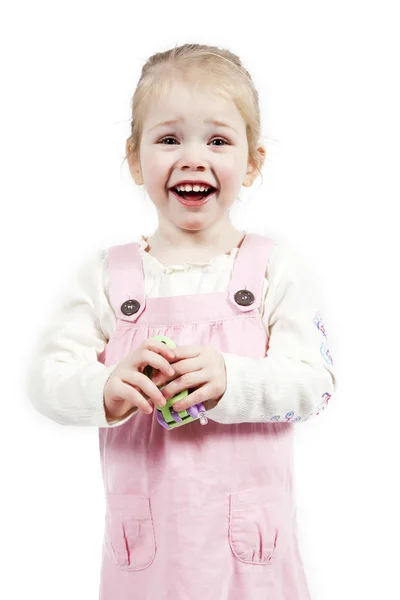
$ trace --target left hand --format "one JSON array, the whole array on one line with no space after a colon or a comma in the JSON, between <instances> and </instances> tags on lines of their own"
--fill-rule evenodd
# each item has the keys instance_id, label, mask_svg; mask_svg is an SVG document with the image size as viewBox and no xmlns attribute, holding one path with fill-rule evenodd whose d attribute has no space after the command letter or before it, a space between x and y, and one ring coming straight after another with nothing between
<instances>
[{"instance_id":1,"label":"left hand","mask_svg":"<svg viewBox=\"0 0 400 600\"><path fill-rule=\"evenodd\" d=\"M205 403L209 401L214 405L219 401L225 392L227 383L224 357L220 352L212 348L204 346L179 346L174 349L175 357L171 362L177 376L172 380L158 371L152 380L158 387L169 382L162 390L163 396L168 400L184 390L195 388L187 397L174 405L174 410L181 411L201 402Z\"/></svg>"}]
</instances>

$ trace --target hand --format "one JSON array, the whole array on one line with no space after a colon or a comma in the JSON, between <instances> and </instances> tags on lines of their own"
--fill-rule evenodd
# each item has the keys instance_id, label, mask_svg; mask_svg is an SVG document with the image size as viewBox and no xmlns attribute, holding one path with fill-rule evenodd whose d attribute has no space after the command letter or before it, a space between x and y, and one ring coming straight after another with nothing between
<instances>
[{"instance_id":1,"label":"hand","mask_svg":"<svg viewBox=\"0 0 400 600\"><path fill-rule=\"evenodd\" d=\"M171 362L174 368L177 377L172 381L170 376L159 373L153 378L153 382L158 386L166 384L162 391L164 397L167 401L184 390L195 388L188 396L174 405L175 410L180 411L199 403L211 401L214 406L225 393L227 383L226 376L225 362L221 353L213 348L202 346L179 346L174 349L175 357Z\"/></svg>"},{"instance_id":2,"label":"hand","mask_svg":"<svg viewBox=\"0 0 400 600\"><path fill-rule=\"evenodd\" d=\"M131 411L132 407L137 407L143 414L151 414L153 409L148 400L152 400L154 404L161 406L165 405L165 400L161 392L149 377L143 373L145 367L149 365L170 378L175 374L175 370L170 363L175 357L175 350L169 349L163 342L148 339L139 348L118 363L105 384L103 397L106 416L108 421L122 417Z\"/></svg>"}]
</instances>

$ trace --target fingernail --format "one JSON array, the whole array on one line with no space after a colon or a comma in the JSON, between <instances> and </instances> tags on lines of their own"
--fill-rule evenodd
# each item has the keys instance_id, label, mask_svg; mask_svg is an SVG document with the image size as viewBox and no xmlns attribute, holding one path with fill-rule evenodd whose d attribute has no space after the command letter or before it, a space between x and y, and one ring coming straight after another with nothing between
<instances>
[{"instance_id":1,"label":"fingernail","mask_svg":"<svg viewBox=\"0 0 400 600\"><path fill-rule=\"evenodd\" d=\"M171 367L168 369L168 373L172 375L175 374L175 370Z\"/></svg>"}]
</instances>

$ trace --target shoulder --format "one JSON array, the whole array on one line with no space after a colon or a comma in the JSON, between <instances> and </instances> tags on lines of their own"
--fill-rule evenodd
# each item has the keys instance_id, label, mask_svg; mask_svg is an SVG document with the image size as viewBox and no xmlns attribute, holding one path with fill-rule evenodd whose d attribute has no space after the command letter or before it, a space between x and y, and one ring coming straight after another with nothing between
<instances>
[{"instance_id":1,"label":"shoulder","mask_svg":"<svg viewBox=\"0 0 400 600\"><path fill-rule=\"evenodd\" d=\"M272 241L272 245L266 270L266 278L269 280L277 280L296 277L308 277L310 270L306 258L301 249L294 246L288 242L276 239L268 238Z\"/></svg>"},{"instance_id":2,"label":"shoulder","mask_svg":"<svg viewBox=\"0 0 400 600\"><path fill-rule=\"evenodd\" d=\"M92 264L95 271L102 280L107 294L109 294L111 277L110 276L110 269L111 265L118 264L122 269L123 265L131 264L132 254L135 250L142 259L147 257L145 250L147 243L144 237L141 236L136 239L126 242L116 242L106 247L98 248L92 255Z\"/></svg>"},{"instance_id":3,"label":"shoulder","mask_svg":"<svg viewBox=\"0 0 400 600\"><path fill-rule=\"evenodd\" d=\"M138 251L140 255L145 254L145 250L148 246L147 242L143 236L128 242L116 242L107 247L102 248L97 250L97 255L101 260L104 265L109 265L110 261L110 255L112 254L119 259L125 258L131 256L132 251Z\"/></svg>"},{"instance_id":4,"label":"shoulder","mask_svg":"<svg viewBox=\"0 0 400 600\"><path fill-rule=\"evenodd\" d=\"M64 298L76 304L80 301L89 303L94 307L103 299L106 294L108 275L108 249L104 247L98 247L94 249L84 251L79 258L75 259L68 278L69 283L65 287L63 294Z\"/></svg>"},{"instance_id":5,"label":"shoulder","mask_svg":"<svg viewBox=\"0 0 400 600\"><path fill-rule=\"evenodd\" d=\"M87 252L84 257L80 259L78 266L77 264L76 272L78 279L80 279L82 283L93 283L102 279L108 264L108 257L109 249L104 247L99 247Z\"/></svg>"},{"instance_id":6,"label":"shoulder","mask_svg":"<svg viewBox=\"0 0 400 600\"><path fill-rule=\"evenodd\" d=\"M140 237L127 242L123 242L119 241L105 247L99 248L93 253L93 257L97 257L98 261L99 261L104 265L109 265L110 259L110 254L115 254L118 256L123 256L125 252L129 253L133 250L137 250L141 253L146 247L147 243L143 237L143 236Z\"/></svg>"},{"instance_id":7,"label":"shoulder","mask_svg":"<svg viewBox=\"0 0 400 600\"><path fill-rule=\"evenodd\" d=\"M322 304L321 290L320 288L316 270L312 265L301 248L284 241L279 240L274 242L266 272L266 276L270 297L274 303L278 303L285 298L294 298L293 310L297 310L297 305L303 304L307 305Z\"/></svg>"},{"instance_id":8,"label":"shoulder","mask_svg":"<svg viewBox=\"0 0 400 600\"><path fill-rule=\"evenodd\" d=\"M286 277L291 277L294 272L299 274L307 269L305 260L299 249L290 244L289 242L270 235L253 232L249 232L252 242L251 247L252 259L259 263L260 260L265 261L265 278L270 284Z\"/></svg>"},{"instance_id":9,"label":"shoulder","mask_svg":"<svg viewBox=\"0 0 400 600\"><path fill-rule=\"evenodd\" d=\"M265 290L268 291L267 296L275 298L288 291L302 290L303 294L308 292L312 294L316 292L316 277L302 249L283 239L279 239L268 235L264 235L260 236L270 241L271 245L265 272Z\"/></svg>"}]
</instances>

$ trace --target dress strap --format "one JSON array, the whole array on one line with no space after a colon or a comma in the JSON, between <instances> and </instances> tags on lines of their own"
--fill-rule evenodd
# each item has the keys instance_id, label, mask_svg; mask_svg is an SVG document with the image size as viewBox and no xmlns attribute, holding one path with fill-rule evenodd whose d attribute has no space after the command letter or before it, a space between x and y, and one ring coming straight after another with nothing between
<instances>
[{"instance_id":1,"label":"dress strap","mask_svg":"<svg viewBox=\"0 0 400 600\"><path fill-rule=\"evenodd\" d=\"M246 312L257 309L261 306L262 298L262 291L268 263L274 243L273 239L257 234L247 234L242 243L237 254L229 287L229 300L242 312Z\"/></svg>"},{"instance_id":2,"label":"dress strap","mask_svg":"<svg viewBox=\"0 0 400 600\"><path fill-rule=\"evenodd\" d=\"M112 306L118 319L131 322L135 322L145 308L145 292L143 266L140 254L138 243L129 243L122 245L116 245L109 248L109 253L108 257L109 265L110 289L110 298Z\"/></svg>"}]
</instances>

